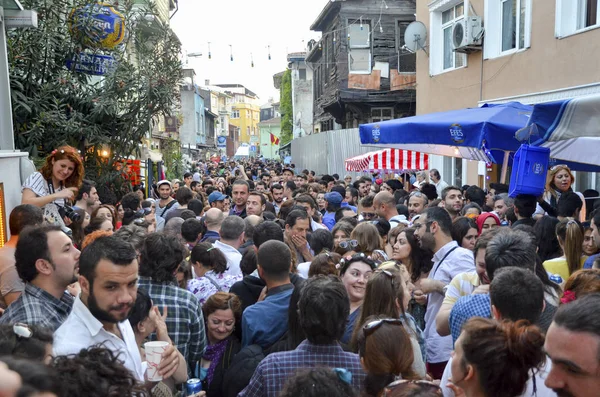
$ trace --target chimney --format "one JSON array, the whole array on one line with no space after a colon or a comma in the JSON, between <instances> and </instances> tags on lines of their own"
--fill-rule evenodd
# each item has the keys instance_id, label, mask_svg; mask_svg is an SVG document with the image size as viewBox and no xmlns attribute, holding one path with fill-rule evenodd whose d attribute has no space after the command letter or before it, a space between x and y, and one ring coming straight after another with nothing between
<instances>
[{"instance_id":1,"label":"chimney","mask_svg":"<svg viewBox=\"0 0 600 397\"><path fill-rule=\"evenodd\" d=\"M205 86L210 86L210 80L209 79L205 79Z\"/></svg>"}]
</instances>

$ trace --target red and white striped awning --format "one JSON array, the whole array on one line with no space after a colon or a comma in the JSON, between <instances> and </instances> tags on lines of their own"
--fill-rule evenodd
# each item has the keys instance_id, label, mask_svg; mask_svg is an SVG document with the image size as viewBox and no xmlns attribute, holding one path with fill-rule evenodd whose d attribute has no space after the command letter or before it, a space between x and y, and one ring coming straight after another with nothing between
<instances>
[{"instance_id":1,"label":"red and white striped awning","mask_svg":"<svg viewBox=\"0 0 600 397\"><path fill-rule=\"evenodd\" d=\"M428 154L407 150L388 148L356 156L345 160L345 167L347 171L361 172L362 171L387 170L423 170L428 169Z\"/></svg>"}]
</instances>

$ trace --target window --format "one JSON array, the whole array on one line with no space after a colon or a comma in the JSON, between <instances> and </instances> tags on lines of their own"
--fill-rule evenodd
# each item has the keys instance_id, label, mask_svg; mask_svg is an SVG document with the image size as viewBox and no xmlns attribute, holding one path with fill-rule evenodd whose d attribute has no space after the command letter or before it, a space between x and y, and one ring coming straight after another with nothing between
<instances>
[{"instance_id":1,"label":"window","mask_svg":"<svg viewBox=\"0 0 600 397\"><path fill-rule=\"evenodd\" d=\"M453 25L464 18L464 4L462 3L443 12L442 13L443 48L443 70L456 68L464 66L465 62L465 55L460 53L454 52L454 47L452 37Z\"/></svg>"},{"instance_id":2,"label":"window","mask_svg":"<svg viewBox=\"0 0 600 397\"><path fill-rule=\"evenodd\" d=\"M250 128L248 125L246 132L249 137L250 134Z\"/></svg>"},{"instance_id":3,"label":"window","mask_svg":"<svg viewBox=\"0 0 600 397\"><path fill-rule=\"evenodd\" d=\"M454 51L452 36L453 26L464 18L465 14L465 2L457 0L434 0L429 3L430 19L430 66L430 74L434 75L466 66L467 62L466 54L458 53Z\"/></svg>"},{"instance_id":4,"label":"window","mask_svg":"<svg viewBox=\"0 0 600 397\"><path fill-rule=\"evenodd\" d=\"M329 131L333 130L334 124L333 118L328 120L320 123L321 125L321 131Z\"/></svg>"},{"instance_id":5,"label":"window","mask_svg":"<svg viewBox=\"0 0 600 397\"><path fill-rule=\"evenodd\" d=\"M298 76L299 80L304 81L306 80L306 69L299 69L298 72Z\"/></svg>"},{"instance_id":6,"label":"window","mask_svg":"<svg viewBox=\"0 0 600 397\"><path fill-rule=\"evenodd\" d=\"M393 108L372 108L371 111L371 121L369 122L373 123L388 120L392 120L394 117L394 113Z\"/></svg>"},{"instance_id":7,"label":"window","mask_svg":"<svg viewBox=\"0 0 600 397\"><path fill-rule=\"evenodd\" d=\"M484 51L484 58L488 59L500 56L530 47L531 17L531 0L485 0L485 13L486 29Z\"/></svg>"},{"instance_id":8,"label":"window","mask_svg":"<svg viewBox=\"0 0 600 397\"><path fill-rule=\"evenodd\" d=\"M560 38L582 31L595 28L600 26L600 0L556 0L556 36Z\"/></svg>"},{"instance_id":9,"label":"window","mask_svg":"<svg viewBox=\"0 0 600 397\"><path fill-rule=\"evenodd\" d=\"M348 42L349 52L348 57L349 73L362 74L371 74L371 39L370 22L366 21L354 20L348 24Z\"/></svg>"},{"instance_id":10,"label":"window","mask_svg":"<svg viewBox=\"0 0 600 397\"><path fill-rule=\"evenodd\" d=\"M240 115L239 110L233 110L232 113L231 118L234 119L239 119L240 117Z\"/></svg>"},{"instance_id":11,"label":"window","mask_svg":"<svg viewBox=\"0 0 600 397\"><path fill-rule=\"evenodd\" d=\"M249 119L251 118L251 113L250 111L246 111L246 118Z\"/></svg>"},{"instance_id":12,"label":"window","mask_svg":"<svg viewBox=\"0 0 600 397\"><path fill-rule=\"evenodd\" d=\"M412 21L398 21L397 30L397 35L396 39L398 55L398 72L405 73L412 73L416 72L416 53L412 53L402 48L405 44L404 38L406 29L411 22Z\"/></svg>"}]
</instances>

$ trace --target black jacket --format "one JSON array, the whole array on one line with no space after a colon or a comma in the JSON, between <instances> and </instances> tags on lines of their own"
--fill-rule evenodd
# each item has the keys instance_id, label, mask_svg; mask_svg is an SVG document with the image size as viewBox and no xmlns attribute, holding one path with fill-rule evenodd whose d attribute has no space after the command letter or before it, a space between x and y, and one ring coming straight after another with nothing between
<instances>
[{"instance_id":1,"label":"black jacket","mask_svg":"<svg viewBox=\"0 0 600 397\"><path fill-rule=\"evenodd\" d=\"M235 355L241 351L241 344L237 337L236 338L233 334L229 339L226 349L215 369L211 383L208 386L206 378L202 383L202 390L207 391L207 396L214 397L222 397L225 395L224 391L225 387L224 378L227 371L231 365Z\"/></svg>"},{"instance_id":2,"label":"black jacket","mask_svg":"<svg viewBox=\"0 0 600 397\"><path fill-rule=\"evenodd\" d=\"M257 366L265 358L262 349L259 345L249 345L242 349L233 359L230 366L223 379L223 397L235 397L249 384L252 377ZM206 396L212 397L209 391Z\"/></svg>"}]
</instances>

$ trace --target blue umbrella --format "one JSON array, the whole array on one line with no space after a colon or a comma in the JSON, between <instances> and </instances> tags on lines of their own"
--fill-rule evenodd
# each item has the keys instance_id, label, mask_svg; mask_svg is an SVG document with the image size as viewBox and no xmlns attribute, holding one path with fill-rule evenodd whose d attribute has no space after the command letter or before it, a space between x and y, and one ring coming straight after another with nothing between
<instances>
[{"instance_id":1,"label":"blue umbrella","mask_svg":"<svg viewBox=\"0 0 600 397\"><path fill-rule=\"evenodd\" d=\"M530 140L530 136L516 138L515 134L529 123L534 107L516 102L502 104L486 104L477 108L470 108L427 114L368 124L360 125L359 131L362 144L381 147L393 147L433 154L496 163L502 162L503 179L509 164L511 152L516 152L522 143ZM570 166L572 170L591 171L600 169L599 167L591 166L579 158L568 161L559 161ZM556 163L556 159L551 159L551 163Z\"/></svg>"},{"instance_id":2,"label":"blue umbrella","mask_svg":"<svg viewBox=\"0 0 600 397\"><path fill-rule=\"evenodd\" d=\"M360 131L361 144L379 146L389 146L435 154L489 162L497 162L498 151L503 152L517 151L521 143L515 137L515 132L526 125L533 107L514 102L504 104L486 104L478 108L470 108L422 115L362 125Z\"/></svg>"},{"instance_id":3,"label":"blue umbrella","mask_svg":"<svg viewBox=\"0 0 600 397\"><path fill-rule=\"evenodd\" d=\"M577 98L535 105L530 119L526 127L517 132L521 138L530 140L531 144L550 148L552 158L557 159L562 163L576 162L585 164L589 169L600 166L600 114L600 95L592 95Z\"/></svg>"}]
</instances>

